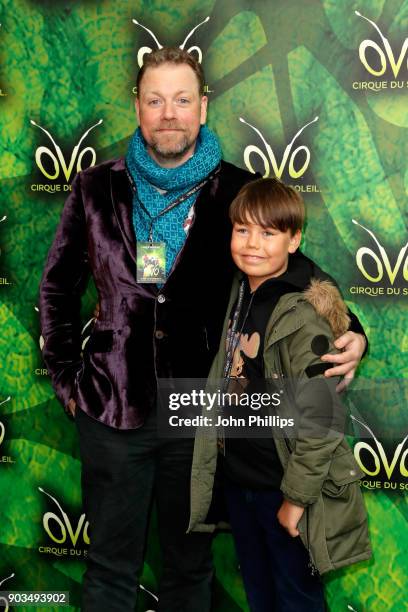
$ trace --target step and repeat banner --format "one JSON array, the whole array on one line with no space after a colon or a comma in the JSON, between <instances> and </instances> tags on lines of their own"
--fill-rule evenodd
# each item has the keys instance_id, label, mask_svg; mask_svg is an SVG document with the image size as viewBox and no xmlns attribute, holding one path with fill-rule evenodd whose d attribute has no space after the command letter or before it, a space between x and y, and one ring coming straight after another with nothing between
<instances>
[{"instance_id":1,"label":"step and repeat banner","mask_svg":"<svg viewBox=\"0 0 408 612\"><path fill-rule=\"evenodd\" d=\"M1 0L0 7L0 468L0 590L41 590L70 591L70 610L79 610L81 578L89 542L87 518L81 509L79 456L75 428L55 398L41 358L37 301L41 273L71 182L77 171L124 153L136 125L134 109L136 74L145 54L162 45L177 45L197 55L204 67L209 105L209 126L218 134L226 161L291 183L305 198L308 219L302 249L337 280L350 308L358 315L369 337L370 349L349 396L354 453L366 476L361 482L368 511L374 555L372 560L333 573L326 578L327 599L331 612L377 612L406 610L408 487L408 431L406 414L408 347L407 305L408 301L408 0L133 0L71 1ZM213 542L217 573L214 610L236 612L248 610L231 536L223 532ZM153 515L138 610L155 610L160 557ZM91 285L83 298L83 323L90 319L97 299ZM51 609L63 609L56 601ZM34 609L23 604L18 610Z\"/></svg>"}]
</instances>

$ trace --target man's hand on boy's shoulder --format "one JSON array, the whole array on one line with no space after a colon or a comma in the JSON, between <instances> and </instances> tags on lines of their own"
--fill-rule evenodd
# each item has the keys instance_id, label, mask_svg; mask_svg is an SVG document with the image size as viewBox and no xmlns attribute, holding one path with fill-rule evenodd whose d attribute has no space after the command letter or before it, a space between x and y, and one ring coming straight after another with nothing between
<instances>
[{"instance_id":1,"label":"man's hand on boy's shoulder","mask_svg":"<svg viewBox=\"0 0 408 612\"><path fill-rule=\"evenodd\" d=\"M339 392L343 391L350 383L354 377L355 373L366 347L366 339L364 335L352 331L348 331L335 341L335 345L341 352L337 354L326 354L321 357L322 361L335 364L325 372L325 377L340 376L344 376L343 380L337 385L336 390Z\"/></svg>"}]
</instances>

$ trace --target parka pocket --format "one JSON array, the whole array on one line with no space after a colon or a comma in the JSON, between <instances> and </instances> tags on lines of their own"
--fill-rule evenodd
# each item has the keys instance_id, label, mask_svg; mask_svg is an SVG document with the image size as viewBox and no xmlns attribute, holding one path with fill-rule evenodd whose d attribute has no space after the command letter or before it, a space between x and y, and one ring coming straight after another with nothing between
<instances>
[{"instance_id":1,"label":"parka pocket","mask_svg":"<svg viewBox=\"0 0 408 612\"><path fill-rule=\"evenodd\" d=\"M352 451L346 451L345 453L335 456L332 460L327 477L322 488L322 493L330 497L340 497L347 489L349 484L356 482L362 477L362 473L357 464L354 458Z\"/></svg>"},{"instance_id":2,"label":"parka pocket","mask_svg":"<svg viewBox=\"0 0 408 612\"><path fill-rule=\"evenodd\" d=\"M311 557L322 574L330 570L347 565L361 559L368 558L370 550L367 527L367 516L359 483L362 473L355 461L352 450L346 450L340 454L333 457L326 480L322 488L322 493L317 502L308 507L309 521L307 537L303 534L304 540L308 544Z\"/></svg>"},{"instance_id":3,"label":"parka pocket","mask_svg":"<svg viewBox=\"0 0 408 612\"><path fill-rule=\"evenodd\" d=\"M322 489L322 494L324 509L324 517L326 537L331 558L336 558L337 554L335 548L339 546L339 551L347 548L346 543L341 541L344 539L354 543L350 550L355 546L358 550L358 539L354 535L366 529L366 512L358 481L362 475L351 450L334 457L329 470L328 477Z\"/></svg>"}]
</instances>

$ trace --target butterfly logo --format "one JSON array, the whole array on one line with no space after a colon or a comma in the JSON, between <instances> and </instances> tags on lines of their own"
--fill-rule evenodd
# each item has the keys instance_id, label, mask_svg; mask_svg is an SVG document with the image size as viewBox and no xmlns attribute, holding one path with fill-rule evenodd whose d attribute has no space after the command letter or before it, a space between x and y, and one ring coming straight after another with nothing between
<instances>
[{"instance_id":1,"label":"butterfly logo","mask_svg":"<svg viewBox=\"0 0 408 612\"><path fill-rule=\"evenodd\" d=\"M184 41L179 47L182 50L184 50L187 43L195 31L205 23L209 21L210 17L208 16L190 31L186 37ZM150 34L157 46L157 49L162 49L163 47L153 32L135 19L132 19L132 22L136 25L142 28ZM143 46L138 50L137 61L140 68L143 64L143 59L146 53L152 53L152 48L147 46ZM196 45L195 45L188 48L186 52L191 53L196 52L197 54L199 63L203 62L202 61L202 52L200 48Z\"/></svg>"}]
</instances>

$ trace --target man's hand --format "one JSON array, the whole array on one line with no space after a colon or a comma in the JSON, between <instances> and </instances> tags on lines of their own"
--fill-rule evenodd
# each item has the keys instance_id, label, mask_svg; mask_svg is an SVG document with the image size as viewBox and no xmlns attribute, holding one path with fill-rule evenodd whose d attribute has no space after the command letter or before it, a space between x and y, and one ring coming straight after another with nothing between
<instances>
[{"instance_id":1,"label":"man's hand","mask_svg":"<svg viewBox=\"0 0 408 612\"><path fill-rule=\"evenodd\" d=\"M298 532L297 526L304 512L304 508L296 505L289 501L285 499L284 500L277 514L278 521L283 528L285 528L288 533L291 537L295 537L299 535L299 530Z\"/></svg>"},{"instance_id":2,"label":"man's hand","mask_svg":"<svg viewBox=\"0 0 408 612\"><path fill-rule=\"evenodd\" d=\"M75 401L71 398L69 401L67 406L69 411L73 417L75 417L76 405Z\"/></svg>"},{"instance_id":3,"label":"man's hand","mask_svg":"<svg viewBox=\"0 0 408 612\"><path fill-rule=\"evenodd\" d=\"M322 361L338 364L325 371L325 377L338 376L344 376L344 379L337 385L336 390L339 392L343 391L350 383L354 377L356 369L360 361L366 346L366 340L363 335L350 331L348 331L337 339L334 344L337 349L342 350L339 354L326 354L321 357Z\"/></svg>"}]
</instances>

